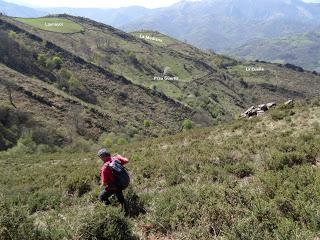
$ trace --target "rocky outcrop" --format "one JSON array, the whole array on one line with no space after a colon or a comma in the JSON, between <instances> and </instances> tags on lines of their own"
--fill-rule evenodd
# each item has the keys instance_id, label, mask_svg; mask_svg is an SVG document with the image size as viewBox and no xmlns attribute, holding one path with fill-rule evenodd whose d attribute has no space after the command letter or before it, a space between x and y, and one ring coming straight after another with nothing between
<instances>
[{"instance_id":1,"label":"rocky outcrop","mask_svg":"<svg viewBox=\"0 0 320 240\"><path fill-rule=\"evenodd\" d=\"M295 104L293 103L295 102L291 99L290 99L283 104L286 106Z\"/></svg>"},{"instance_id":2,"label":"rocky outcrop","mask_svg":"<svg viewBox=\"0 0 320 240\"><path fill-rule=\"evenodd\" d=\"M255 116L259 116L264 114L265 112L274 107L277 105L275 102L268 102L270 103L262 104L258 105L258 107L252 106L245 111L246 112L241 113L241 117L244 118L251 118ZM288 99L283 105L287 106L292 105L294 104L294 100L290 99Z\"/></svg>"},{"instance_id":3,"label":"rocky outcrop","mask_svg":"<svg viewBox=\"0 0 320 240\"><path fill-rule=\"evenodd\" d=\"M252 118L254 116L258 116L262 115L271 108L275 107L276 105L276 103L274 102L269 102L271 103L261 104L258 107L252 106L244 112L241 115L242 118Z\"/></svg>"}]
</instances>

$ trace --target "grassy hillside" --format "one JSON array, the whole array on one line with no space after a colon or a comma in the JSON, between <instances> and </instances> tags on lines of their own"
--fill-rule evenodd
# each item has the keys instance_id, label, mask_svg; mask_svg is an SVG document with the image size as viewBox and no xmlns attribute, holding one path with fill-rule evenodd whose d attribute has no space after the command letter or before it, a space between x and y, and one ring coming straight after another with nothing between
<instances>
[{"instance_id":1,"label":"grassy hillside","mask_svg":"<svg viewBox=\"0 0 320 240\"><path fill-rule=\"evenodd\" d=\"M98 140L103 133L112 135L116 133L121 142L125 142L132 138L139 138L147 136L156 136L175 133L183 130L183 120L190 119L195 124L205 124L211 122L205 115L181 104L156 91L134 84L123 77L109 72L57 46L4 21L1 21L0 37L1 41L0 52L0 86L2 90L0 94L1 106L8 105L21 111L31 113L33 118L38 122L53 129L58 129L71 142L74 135L87 139Z\"/></svg>"},{"instance_id":2,"label":"grassy hillside","mask_svg":"<svg viewBox=\"0 0 320 240\"><path fill-rule=\"evenodd\" d=\"M122 154L130 159L128 166L132 177L131 187L125 192L128 203L128 211L126 217L117 205L105 208L95 201L98 193L97 180L98 167L101 163L96 159L94 151L83 154L73 154L61 153L46 155L9 156L3 153L0 158L0 187L1 191L0 232L1 239L133 239L139 237L143 239L315 239L319 233L319 216L318 211L320 204L319 186L320 104L318 100L308 103L297 103L293 106L280 106L262 117L250 120L238 120L211 128L200 129L162 138L112 148L113 152Z\"/></svg>"},{"instance_id":3,"label":"grassy hillside","mask_svg":"<svg viewBox=\"0 0 320 240\"><path fill-rule=\"evenodd\" d=\"M232 49L228 51L229 54L252 60L257 59L269 61L274 62L287 63L291 63L302 67L306 69L313 70L320 72L320 48L319 44L320 40L320 28L303 34L286 36L285 37L272 39L258 40L251 42L245 44L239 47Z\"/></svg>"},{"instance_id":4,"label":"grassy hillside","mask_svg":"<svg viewBox=\"0 0 320 240\"><path fill-rule=\"evenodd\" d=\"M71 20L83 26L85 32L72 34L62 34L39 30L11 19L4 19L7 21L34 34L95 64L110 72L123 76L135 83L162 93L192 108L205 113L216 121L230 119L244 109L253 104L259 104L266 101L282 101L289 97L294 98L315 97L314 91L318 91L320 87L319 82L320 77L309 73L296 72L291 69L275 65L260 64L267 69L258 76L255 72L247 72L251 79L248 83L242 75L247 66L256 66L256 62L242 62L223 56L203 51L190 45L156 32L145 31L129 34L92 20L64 15L57 15L57 17ZM293 87L303 85L305 78L310 83L307 90L300 94L300 89ZM262 85L258 83L261 74L268 81L269 85ZM144 38L140 38L140 34L161 39L161 42ZM172 79L166 80L158 80L166 76ZM292 78L287 82L288 73ZM281 81L282 85L278 86L277 81ZM229 68L235 70L230 73ZM281 76L279 80L276 76Z\"/></svg>"},{"instance_id":5,"label":"grassy hillside","mask_svg":"<svg viewBox=\"0 0 320 240\"><path fill-rule=\"evenodd\" d=\"M25 23L35 28L37 28L48 31L64 33L75 33L83 31L83 30L82 26L74 22L67 19L59 18L15 18L15 20Z\"/></svg>"}]
</instances>

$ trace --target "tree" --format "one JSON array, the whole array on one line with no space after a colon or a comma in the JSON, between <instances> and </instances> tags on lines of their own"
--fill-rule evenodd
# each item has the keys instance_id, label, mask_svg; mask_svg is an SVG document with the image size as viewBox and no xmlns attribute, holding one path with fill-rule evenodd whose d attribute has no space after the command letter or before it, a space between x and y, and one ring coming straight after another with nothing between
<instances>
[{"instance_id":1,"label":"tree","mask_svg":"<svg viewBox=\"0 0 320 240\"><path fill-rule=\"evenodd\" d=\"M14 88L14 84L11 83L1 78L0 79L0 83L4 85L8 93L8 95L9 101L12 106L17 109L16 105L14 103L12 95L12 89Z\"/></svg>"},{"instance_id":2,"label":"tree","mask_svg":"<svg viewBox=\"0 0 320 240\"><path fill-rule=\"evenodd\" d=\"M144 126L148 128L149 126L150 128L151 124L150 120L144 120Z\"/></svg>"},{"instance_id":3,"label":"tree","mask_svg":"<svg viewBox=\"0 0 320 240\"><path fill-rule=\"evenodd\" d=\"M183 125L183 130L189 130L193 128L193 124L191 120L189 119L185 119L183 122L182 127Z\"/></svg>"},{"instance_id":4,"label":"tree","mask_svg":"<svg viewBox=\"0 0 320 240\"><path fill-rule=\"evenodd\" d=\"M43 66L47 66L46 65L47 58L45 54L39 54L37 58L38 62Z\"/></svg>"},{"instance_id":5,"label":"tree","mask_svg":"<svg viewBox=\"0 0 320 240\"><path fill-rule=\"evenodd\" d=\"M59 67L60 68L63 63L62 59L58 56L54 56L52 59L52 60L56 66L57 67Z\"/></svg>"}]
</instances>

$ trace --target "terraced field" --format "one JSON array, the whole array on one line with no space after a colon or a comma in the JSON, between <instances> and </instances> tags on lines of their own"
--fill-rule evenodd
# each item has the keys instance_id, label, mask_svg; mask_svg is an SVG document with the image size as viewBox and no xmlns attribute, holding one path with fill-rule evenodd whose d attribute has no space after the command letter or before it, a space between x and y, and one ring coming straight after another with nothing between
<instances>
[{"instance_id":1,"label":"terraced field","mask_svg":"<svg viewBox=\"0 0 320 240\"><path fill-rule=\"evenodd\" d=\"M15 20L25 23L39 29L48 31L52 32L67 33L76 33L80 32L84 30L82 26L70 20L62 18L54 18L48 17L50 18L15 18Z\"/></svg>"}]
</instances>

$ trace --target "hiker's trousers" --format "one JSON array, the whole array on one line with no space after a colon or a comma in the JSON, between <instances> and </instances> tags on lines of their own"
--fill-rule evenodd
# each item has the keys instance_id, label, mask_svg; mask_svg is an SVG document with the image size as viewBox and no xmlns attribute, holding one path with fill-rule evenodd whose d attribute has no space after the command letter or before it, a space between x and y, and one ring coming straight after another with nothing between
<instances>
[{"instance_id":1,"label":"hiker's trousers","mask_svg":"<svg viewBox=\"0 0 320 240\"><path fill-rule=\"evenodd\" d=\"M120 203L122 204L120 205L124 205L125 201L123 193L121 190L115 189L114 188L112 189L108 187L107 187L100 193L99 198L99 200L105 204L108 205L110 204L109 198L113 195L115 195Z\"/></svg>"}]
</instances>

